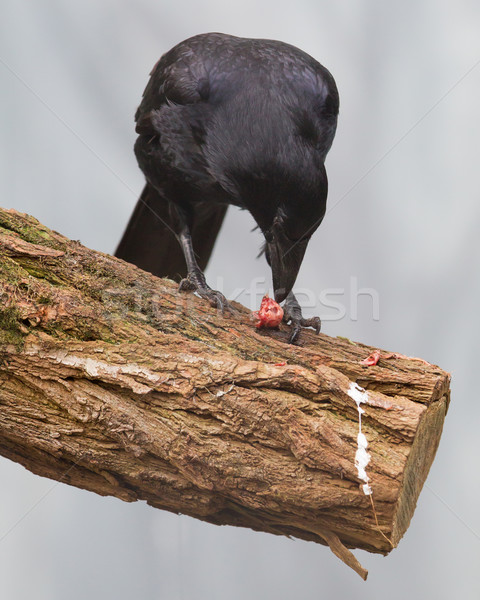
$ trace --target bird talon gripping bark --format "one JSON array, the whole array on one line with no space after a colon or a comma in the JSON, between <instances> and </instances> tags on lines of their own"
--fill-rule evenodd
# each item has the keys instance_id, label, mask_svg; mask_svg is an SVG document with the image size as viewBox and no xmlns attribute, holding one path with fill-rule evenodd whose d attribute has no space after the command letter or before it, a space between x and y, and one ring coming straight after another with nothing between
<instances>
[{"instance_id":1,"label":"bird talon gripping bark","mask_svg":"<svg viewBox=\"0 0 480 600\"><path fill-rule=\"evenodd\" d=\"M227 312L234 313L235 311L231 305L222 293L211 288L203 281L202 281L189 275L186 278L182 279L179 285L179 291L196 292L201 297L207 300L211 305L213 307L220 309L221 313Z\"/></svg>"},{"instance_id":2,"label":"bird talon gripping bark","mask_svg":"<svg viewBox=\"0 0 480 600\"><path fill-rule=\"evenodd\" d=\"M300 333L303 328L312 327L315 331L318 336L321 328L320 320L317 316L312 319L290 319L291 329L289 340L289 344L293 344L298 340Z\"/></svg>"},{"instance_id":3,"label":"bird talon gripping bark","mask_svg":"<svg viewBox=\"0 0 480 600\"><path fill-rule=\"evenodd\" d=\"M319 319L303 319L298 303L289 298L311 236L325 215L328 183L324 162L335 135L339 101L336 84L329 71L309 55L290 45L278 41L241 38L217 33L196 35L182 42L161 57L153 69L135 118L137 135L135 154L146 179L146 184L116 252L117 256L161 277L182 276L181 290L193 290L221 310L233 310L223 295L209 288L203 275L228 206L233 205L249 211L265 238L264 253L271 268L276 303L285 300L292 328L291 341L297 340L302 327L321 328Z\"/></svg>"},{"instance_id":4,"label":"bird talon gripping bark","mask_svg":"<svg viewBox=\"0 0 480 600\"><path fill-rule=\"evenodd\" d=\"M178 287L178 290L184 292L197 290L195 284L191 282L191 281L188 277L181 280Z\"/></svg>"},{"instance_id":5,"label":"bird talon gripping bark","mask_svg":"<svg viewBox=\"0 0 480 600\"><path fill-rule=\"evenodd\" d=\"M308 327L314 329L317 335L320 333L321 329L321 322L320 317L316 316L308 319L302 319L302 321L301 325L306 328Z\"/></svg>"},{"instance_id":6,"label":"bird talon gripping bark","mask_svg":"<svg viewBox=\"0 0 480 600\"><path fill-rule=\"evenodd\" d=\"M234 310L223 294L217 291L210 288L198 289L196 291L201 297L205 299L210 303L212 307L218 308L222 314L225 312L233 313Z\"/></svg>"},{"instance_id":7,"label":"bird talon gripping bark","mask_svg":"<svg viewBox=\"0 0 480 600\"><path fill-rule=\"evenodd\" d=\"M302 328L313 328L318 335L321 329L321 321L319 317L314 317L306 319L303 318L301 308L293 292L290 292L286 299L284 307L284 321L288 324L289 322L292 328L288 343L295 343L298 339Z\"/></svg>"}]
</instances>

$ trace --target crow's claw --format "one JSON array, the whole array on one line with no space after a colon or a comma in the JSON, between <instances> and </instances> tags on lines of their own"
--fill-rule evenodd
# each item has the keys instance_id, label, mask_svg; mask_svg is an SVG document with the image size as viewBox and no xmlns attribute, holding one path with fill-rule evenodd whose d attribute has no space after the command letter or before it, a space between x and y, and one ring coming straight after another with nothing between
<instances>
[{"instance_id":1,"label":"crow's claw","mask_svg":"<svg viewBox=\"0 0 480 600\"><path fill-rule=\"evenodd\" d=\"M223 313L227 311L233 314L235 310L221 292L211 289L202 278L190 274L179 283L179 291L194 291L201 297L205 299L214 307L219 309Z\"/></svg>"},{"instance_id":2,"label":"crow's claw","mask_svg":"<svg viewBox=\"0 0 480 600\"><path fill-rule=\"evenodd\" d=\"M320 333L321 327L321 321L319 317L316 316L308 319L302 319L301 324L302 327L310 327L314 329L317 335Z\"/></svg>"},{"instance_id":3,"label":"crow's claw","mask_svg":"<svg viewBox=\"0 0 480 600\"><path fill-rule=\"evenodd\" d=\"M180 281L179 286L179 288L178 286L179 291L193 291L197 289L196 285L189 279L185 278Z\"/></svg>"},{"instance_id":4,"label":"crow's claw","mask_svg":"<svg viewBox=\"0 0 480 600\"><path fill-rule=\"evenodd\" d=\"M314 317L306 319L302 316L301 308L292 292L290 292L285 302L284 309L284 315L283 319L286 323L290 323L292 328L288 343L293 344L298 340L302 328L312 327L318 335L321 329L321 321L319 317Z\"/></svg>"},{"instance_id":5,"label":"crow's claw","mask_svg":"<svg viewBox=\"0 0 480 600\"><path fill-rule=\"evenodd\" d=\"M301 318L287 317L287 322L291 323L292 330L289 339L289 343L292 344L296 342L303 327L304 328L310 327L315 330L316 334L319 334L321 327L321 321L319 317L315 317L307 319Z\"/></svg>"}]
</instances>

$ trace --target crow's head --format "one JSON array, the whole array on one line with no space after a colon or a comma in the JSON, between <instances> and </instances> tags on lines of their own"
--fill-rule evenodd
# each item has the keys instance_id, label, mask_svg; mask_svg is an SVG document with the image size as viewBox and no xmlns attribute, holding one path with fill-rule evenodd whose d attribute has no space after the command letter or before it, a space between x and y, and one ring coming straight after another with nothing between
<instances>
[{"instance_id":1,"label":"crow's head","mask_svg":"<svg viewBox=\"0 0 480 600\"><path fill-rule=\"evenodd\" d=\"M295 282L312 232L305 231L303 236L295 238L289 235L288 227L286 227L286 219L279 214L275 217L271 228L264 232L266 241L264 249L267 261L271 268L275 300L279 303L283 301L292 289Z\"/></svg>"},{"instance_id":2,"label":"crow's head","mask_svg":"<svg viewBox=\"0 0 480 600\"><path fill-rule=\"evenodd\" d=\"M266 240L264 248L265 254L272 271L272 275L275 300L280 303L287 297L294 285L304 257L310 238L321 222L325 213L327 192L325 175L324 185L314 197L307 198L304 196L296 201L293 196L289 202L284 202L279 205L269 228L264 228L263 232Z\"/></svg>"}]
</instances>

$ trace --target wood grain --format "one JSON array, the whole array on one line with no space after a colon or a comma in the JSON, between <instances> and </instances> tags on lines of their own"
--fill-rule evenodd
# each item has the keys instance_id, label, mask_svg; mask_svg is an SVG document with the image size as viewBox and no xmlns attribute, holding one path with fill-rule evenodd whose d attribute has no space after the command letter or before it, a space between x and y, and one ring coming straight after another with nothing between
<instances>
[{"instance_id":1,"label":"wood grain","mask_svg":"<svg viewBox=\"0 0 480 600\"><path fill-rule=\"evenodd\" d=\"M386 554L396 546L408 527L439 442L448 405L450 376L440 368L411 358L381 358L376 367L360 364L375 349L343 339L305 332L300 346L287 345L288 327L266 332L256 330L251 312L237 304L235 315L222 315L194 295L178 292L174 282L157 278L108 255L95 252L44 227L31 216L0 209L0 453L40 475L127 501L143 500L156 507L214 523L234 525L326 543L345 560L354 559L346 547ZM374 516L370 497L364 495L354 462L358 430L358 410L348 392L352 381L369 391L362 423L372 457L367 469L373 491ZM365 578L367 572L350 564Z\"/></svg>"}]
</instances>

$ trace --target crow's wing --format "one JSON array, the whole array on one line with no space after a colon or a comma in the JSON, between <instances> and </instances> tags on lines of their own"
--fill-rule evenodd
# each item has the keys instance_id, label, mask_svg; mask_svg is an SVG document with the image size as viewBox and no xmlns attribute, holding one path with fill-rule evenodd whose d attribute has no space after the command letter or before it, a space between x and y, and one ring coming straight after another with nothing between
<instances>
[{"instance_id":1,"label":"crow's wing","mask_svg":"<svg viewBox=\"0 0 480 600\"><path fill-rule=\"evenodd\" d=\"M139 199L115 254L118 257L158 276L178 279L186 276L187 272L183 253L175 235L175 220L167 194L160 194L148 181ZM137 133L146 138L160 134L156 128L160 119L161 111L169 105L191 105L201 101L204 93L202 89L206 79L202 79L202 63L197 63L197 74L192 74L189 65L191 58L190 50L173 49L160 59L153 69L142 100L135 116ZM205 202L193 202L190 207L190 224L193 246L198 264L202 271L206 268L227 209L227 205L209 202L209 198L205 196ZM197 131L192 133L191 147L196 145L194 137L200 135Z\"/></svg>"}]
</instances>

